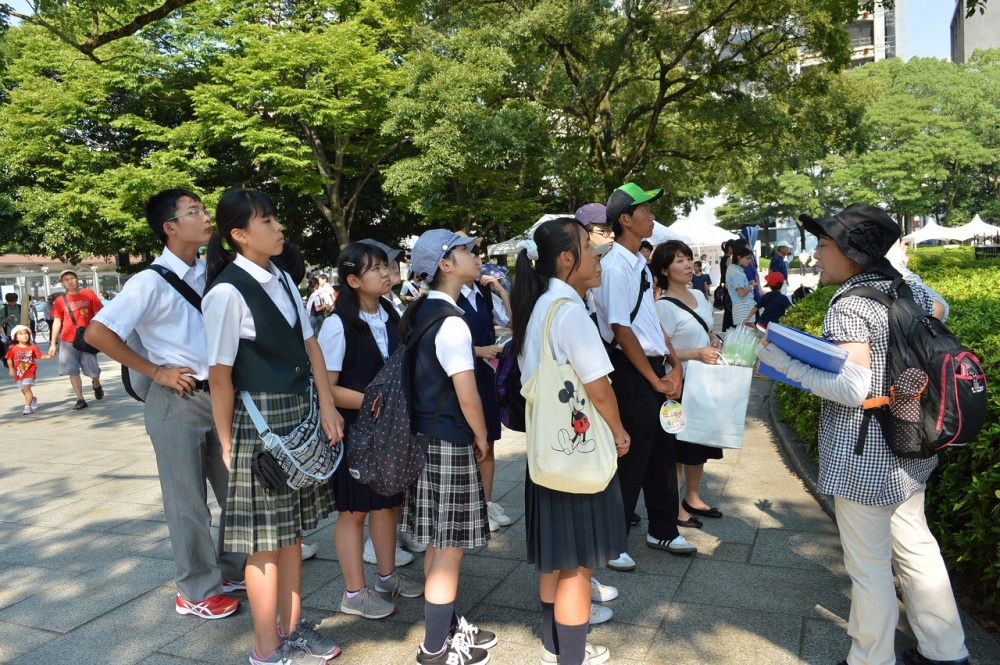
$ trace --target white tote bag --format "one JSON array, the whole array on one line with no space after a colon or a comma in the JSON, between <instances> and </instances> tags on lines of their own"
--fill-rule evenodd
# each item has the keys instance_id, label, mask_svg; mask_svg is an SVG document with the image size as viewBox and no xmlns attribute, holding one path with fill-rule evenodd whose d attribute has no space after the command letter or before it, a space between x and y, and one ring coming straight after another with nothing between
<instances>
[{"instance_id":1,"label":"white tote bag","mask_svg":"<svg viewBox=\"0 0 1000 665\"><path fill-rule=\"evenodd\" d=\"M676 435L679 440L719 448L742 449L745 427L745 420L753 372L753 368L722 365L709 365L692 359L687 366L681 403L687 427Z\"/></svg>"},{"instance_id":2,"label":"white tote bag","mask_svg":"<svg viewBox=\"0 0 1000 665\"><path fill-rule=\"evenodd\" d=\"M555 300L546 314L538 368L520 391L526 401L526 429L528 470L533 483L550 489L575 494L593 494L603 491L609 484L617 469L617 454L611 429L592 404L578 374L569 364L558 365L553 357L549 338L552 321L559 308L574 301L567 298Z\"/></svg>"}]
</instances>

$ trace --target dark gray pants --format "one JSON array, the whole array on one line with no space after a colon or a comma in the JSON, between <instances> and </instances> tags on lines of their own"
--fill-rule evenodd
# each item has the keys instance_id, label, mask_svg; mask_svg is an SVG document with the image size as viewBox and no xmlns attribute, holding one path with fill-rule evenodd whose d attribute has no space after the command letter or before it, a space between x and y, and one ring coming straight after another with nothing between
<instances>
[{"instance_id":1,"label":"dark gray pants","mask_svg":"<svg viewBox=\"0 0 1000 665\"><path fill-rule=\"evenodd\" d=\"M145 425L155 452L165 515L170 535L176 569L175 581L182 597L191 602L200 602L209 597L222 593L222 580L244 580L245 555L223 552L225 512L229 475L222 458L221 445L214 425L210 395L200 391L190 395L180 396L174 391L153 382L144 407ZM213 543L211 535L211 513L207 505L207 479L223 512L217 544Z\"/></svg>"}]
</instances>

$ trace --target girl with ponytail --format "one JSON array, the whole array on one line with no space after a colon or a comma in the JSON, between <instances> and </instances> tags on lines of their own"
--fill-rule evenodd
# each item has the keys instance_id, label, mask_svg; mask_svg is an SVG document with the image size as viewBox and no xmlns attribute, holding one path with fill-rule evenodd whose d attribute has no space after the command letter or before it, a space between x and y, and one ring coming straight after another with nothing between
<instances>
[{"instance_id":1,"label":"girl with ponytail","mask_svg":"<svg viewBox=\"0 0 1000 665\"><path fill-rule=\"evenodd\" d=\"M601 266L584 227L574 218L560 218L543 223L517 258L517 271L511 295L513 310L513 351L517 353L523 383L527 383L541 363L542 344L548 344L557 364L571 364L586 388L592 403L611 428L619 457L628 451L630 440L621 423L617 402L608 377L613 369L597 329L583 304L587 291L601 285ZM527 558L540 573L539 592L542 610L545 654L542 661L571 665L608 660L608 648L586 644L591 615L592 571L626 550L626 530L622 497L617 474L603 491L593 494L565 493L537 485L526 472L525 487L525 509ZM553 319L548 337L544 338L545 321L551 306L560 306ZM556 303L569 298L569 304Z\"/></svg>"},{"instance_id":2,"label":"girl with ponytail","mask_svg":"<svg viewBox=\"0 0 1000 665\"><path fill-rule=\"evenodd\" d=\"M246 586L254 627L254 645L250 655L250 664L295 663L322 665L341 651L339 647L301 616L301 533L332 513L334 504L330 485L322 482L295 491L286 486L267 492L251 471L254 455L264 450L263 442L243 401L236 394L246 390L272 432L284 437L308 417L311 409L318 406L321 424L331 442L342 439L343 419L338 412L325 371L325 361L292 278L269 260L282 252L285 239L272 202L260 192L237 189L224 194L216 210L217 230L208 248L208 290L202 302L208 351L209 377L212 410L225 462L230 470L225 527L225 551L247 553Z\"/></svg>"}]
</instances>

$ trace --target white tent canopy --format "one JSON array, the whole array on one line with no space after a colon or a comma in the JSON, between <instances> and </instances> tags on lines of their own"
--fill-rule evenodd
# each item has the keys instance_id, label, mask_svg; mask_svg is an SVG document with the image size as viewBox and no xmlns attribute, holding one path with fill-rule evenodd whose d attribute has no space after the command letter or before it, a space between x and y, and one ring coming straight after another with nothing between
<instances>
[{"instance_id":1,"label":"white tent canopy","mask_svg":"<svg viewBox=\"0 0 1000 665\"><path fill-rule=\"evenodd\" d=\"M654 221L654 229L651 237L647 239L654 246L665 243L672 240L677 240L688 244L692 244L692 239L688 236L675 229L676 225L668 227L658 221Z\"/></svg>"},{"instance_id":2,"label":"white tent canopy","mask_svg":"<svg viewBox=\"0 0 1000 665\"><path fill-rule=\"evenodd\" d=\"M526 233L515 237L503 242L487 246L487 255L492 256L517 254L520 251L522 242L527 239L532 238L535 231L540 225L547 221L565 217L573 217L573 213L567 213L563 214L547 214L543 215L530 227Z\"/></svg>"},{"instance_id":3,"label":"white tent canopy","mask_svg":"<svg viewBox=\"0 0 1000 665\"><path fill-rule=\"evenodd\" d=\"M904 241L916 244L932 240L960 240L961 233L955 233L959 230L955 228L942 227L931 219L927 224L918 230L902 238Z\"/></svg>"},{"instance_id":4,"label":"white tent canopy","mask_svg":"<svg viewBox=\"0 0 1000 665\"><path fill-rule=\"evenodd\" d=\"M966 241L978 236L995 236L1000 233L1000 227L989 224L983 221L977 213L970 222L966 224L950 230L954 232L954 238L959 240Z\"/></svg>"},{"instance_id":5,"label":"white tent canopy","mask_svg":"<svg viewBox=\"0 0 1000 665\"><path fill-rule=\"evenodd\" d=\"M679 220L670 226L669 230L675 233L680 234L690 239L686 241L689 245L700 247L710 246L719 247L723 242L737 238L737 235L719 227L712 223L692 218Z\"/></svg>"}]
</instances>

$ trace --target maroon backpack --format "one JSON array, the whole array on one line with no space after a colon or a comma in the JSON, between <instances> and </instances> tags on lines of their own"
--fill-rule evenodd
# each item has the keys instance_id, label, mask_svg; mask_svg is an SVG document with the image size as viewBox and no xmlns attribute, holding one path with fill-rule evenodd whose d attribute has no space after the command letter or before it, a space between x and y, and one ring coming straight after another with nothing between
<instances>
[{"instance_id":1,"label":"maroon backpack","mask_svg":"<svg viewBox=\"0 0 1000 665\"><path fill-rule=\"evenodd\" d=\"M426 462L426 437L412 433L410 405L412 362L411 351L415 349L423 336L449 316L459 316L458 312L441 309L430 314L420 327L414 330L406 341L400 344L365 390L363 400L356 422L350 427L345 455L349 474L356 480L382 496L393 496L412 486L417 480ZM448 398L455 392L451 382L441 396L427 430L432 431Z\"/></svg>"}]
</instances>

